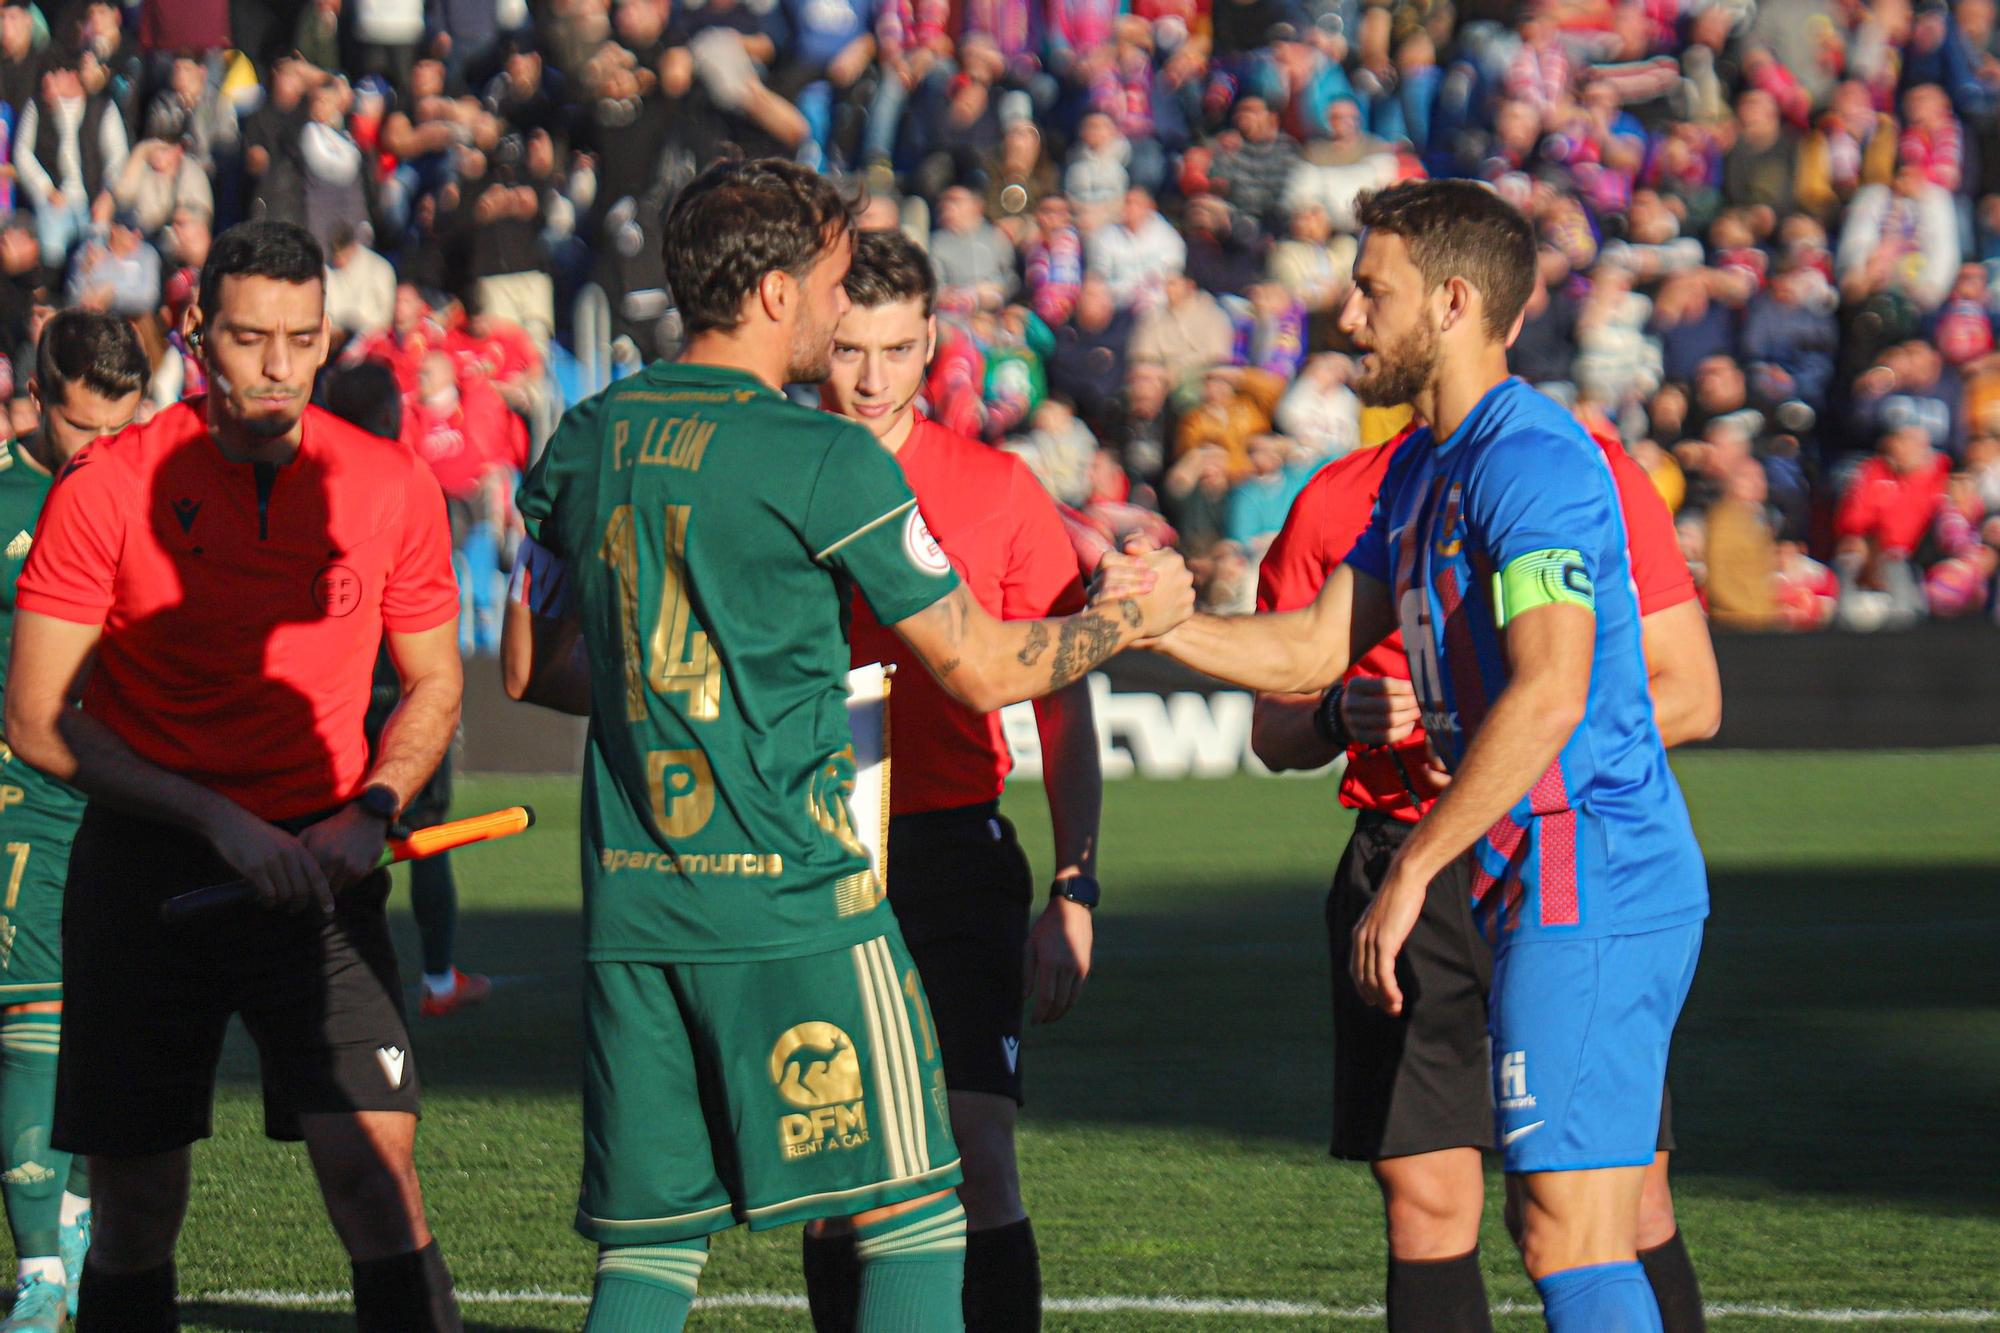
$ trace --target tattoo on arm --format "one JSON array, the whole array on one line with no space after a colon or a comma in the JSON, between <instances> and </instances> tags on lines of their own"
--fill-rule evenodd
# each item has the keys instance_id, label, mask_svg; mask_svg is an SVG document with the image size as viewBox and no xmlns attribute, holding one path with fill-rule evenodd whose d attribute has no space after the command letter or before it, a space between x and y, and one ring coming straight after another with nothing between
<instances>
[{"instance_id":1,"label":"tattoo on arm","mask_svg":"<svg viewBox=\"0 0 2000 1333\"><path fill-rule=\"evenodd\" d=\"M955 656L939 664L936 669L938 676L942 679L948 678L961 666L961 660Z\"/></svg>"},{"instance_id":2,"label":"tattoo on arm","mask_svg":"<svg viewBox=\"0 0 2000 1333\"><path fill-rule=\"evenodd\" d=\"M1025 644L1017 655L1017 659L1023 666L1033 666L1043 655L1050 643L1050 636L1046 623L1036 620L1029 625Z\"/></svg>"},{"instance_id":3,"label":"tattoo on arm","mask_svg":"<svg viewBox=\"0 0 2000 1333\"><path fill-rule=\"evenodd\" d=\"M1117 604L1121 616L1128 626L1137 629L1142 622L1143 615L1135 600L1131 598L1123 598Z\"/></svg>"},{"instance_id":4,"label":"tattoo on arm","mask_svg":"<svg viewBox=\"0 0 2000 1333\"><path fill-rule=\"evenodd\" d=\"M1082 677L1116 652L1120 645L1120 632L1112 621L1095 611L1086 611L1062 620L1051 670L1051 687L1059 689Z\"/></svg>"}]
</instances>

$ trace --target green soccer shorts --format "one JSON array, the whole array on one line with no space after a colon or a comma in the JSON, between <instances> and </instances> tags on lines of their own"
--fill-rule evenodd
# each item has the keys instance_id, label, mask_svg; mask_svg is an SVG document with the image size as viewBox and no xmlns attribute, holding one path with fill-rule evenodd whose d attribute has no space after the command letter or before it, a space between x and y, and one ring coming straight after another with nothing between
<instances>
[{"instance_id":1,"label":"green soccer shorts","mask_svg":"<svg viewBox=\"0 0 2000 1333\"><path fill-rule=\"evenodd\" d=\"M81 802L66 789L57 787L9 754L0 765L0 890L0 1007L62 999L61 929L62 909L71 845L82 810Z\"/></svg>"},{"instance_id":2,"label":"green soccer shorts","mask_svg":"<svg viewBox=\"0 0 2000 1333\"><path fill-rule=\"evenodd\" d=\"M862 1212L934 1193L961 1180L936 1034L914 964L895 929L854 946L802 957L757 961L706 963L595 962L586 965L585 1165L576 1228L599 1244L659 1244L705 1236L743 1222L756 1229Z\"/></svg>"}]
</instances>

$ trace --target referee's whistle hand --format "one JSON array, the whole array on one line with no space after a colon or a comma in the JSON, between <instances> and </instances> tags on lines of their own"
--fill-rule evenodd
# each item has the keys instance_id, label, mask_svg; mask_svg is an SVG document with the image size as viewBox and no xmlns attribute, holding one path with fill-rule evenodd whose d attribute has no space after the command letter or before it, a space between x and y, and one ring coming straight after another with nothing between
<instances>
[{"instance_id":1,"label":"referee's whistle hand","mask_svg":"<svg viewBox=\"0 0 2000 1333\"><path fill-rule=\"evenodd\" d=\"M254 886L260 907L299 913L315 903L329 915L333 909L332 890L317 858L301 840L243 810L213 841L219 856Z\"/></svg>"}]
</instances>

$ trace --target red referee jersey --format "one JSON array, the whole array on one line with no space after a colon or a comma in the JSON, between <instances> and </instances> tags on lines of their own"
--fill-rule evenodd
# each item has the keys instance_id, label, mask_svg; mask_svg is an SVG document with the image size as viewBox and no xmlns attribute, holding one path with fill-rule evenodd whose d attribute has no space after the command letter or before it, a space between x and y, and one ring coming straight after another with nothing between
<instances>
[{"instance_id":1,"label":"red referee jersey","mask_svg":"<svg viewBox=\"0 0 2000 1333\"><path fill-rule=\"evenodd\" d=\"M226 462L206 431L203 399L164 409L148 423L91 445L63 470L45 505L17 592L18 609L103 628L82 704L144 759L219 792L265 819L283 819L331 807L353 796L365 776L369 753L362 725L383 630L414 634L452 621L458 604L442 493L428 468L404 445L367 434L316 408L307 408L300 451L262 488L253 464Z\"/></svg>"},{"instance_id":2,"label":"red referee jersey","mask_svg":"<svg viewBox=\"0 0 2000 1333\"><path fill-rule=\"evenodd\" d=\"M913 430L896 457L931 530L976 600L989 614L1007 621L1070 614L1084 606L1085 596L1074 551L1055 504L1020 459L953 433L919 415ZM863 598L854 598L850 637L853 664L897 662L891 698L892 748L891 812L905 814L959 807L997 799L1012 765L998 714L978 714L948 695L899 636L876 620Z\"/></svg>"},{"instance_id":3,"label":"red referee jersey","mask_svg":"<svg viewBox=\"0 0 2000 1333\"><path fill-rule=\"evenodd\" d=\"M1257 607L1260 612L1295 610L1309 604L1367 526L1383 478L1393 456L1411 432L1407 432L1376 449L1351 454L1324 467L1298 496L1280 533L1265 554L1260 570ZM1668 510L1647 475L1614 438L1592 432L1609 463L1619 495L1642 617L1692 599L1696 594ZM1420 728L1392 750L1351 747L1340 791L1341 803L1357 810L1381 812L1414 823L1439 793L1426 778L1426 741ZM1399 630L1364 656L1345 676L1411 678Z\"/></svg>"}]
</instances>

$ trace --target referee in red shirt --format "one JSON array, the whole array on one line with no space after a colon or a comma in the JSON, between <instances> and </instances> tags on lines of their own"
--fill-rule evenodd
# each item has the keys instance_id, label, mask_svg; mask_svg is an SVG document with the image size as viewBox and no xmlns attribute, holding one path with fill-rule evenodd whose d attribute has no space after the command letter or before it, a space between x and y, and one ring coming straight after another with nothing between
<instances>
[{"instance_id":1,"label":"referee in red shirt","mask_svg":"<svg viewBox=\"0 0 2000 1333\"><path fill-rule=\"evenodd\" d=\"M1333 966L1334 1062L1332 1155L1370 1162L1383 1194L1389 1242L1387 1298L1389 1329L1449 1333L1491 1329L1477 1249L1484 1190L1480 1148L1494 1145L1486 1014L1493 956L1472 921L1469 867L1463 859L1435 879L1404 954L1406 1012L1394 1018L1363 1001L1347 967L1351 937L1397 850L1438 794L1440 773L1431 766L1399 631L1372 650L1323 696L1259 696L1253 723L1252 749L1276 770L1315 769L1347 754L1339 800L1360 813L1326 903ZM1704 617L1666 508L1646 475L1616 441L1599 435L1624 514L1656 718L1667 746L1712 736L1720 716L1720 684ZM1261 565L1257 610L1262 613L1308 606L1369 522L1379 487L1406 433L1379 448L1351 454L1323 468L1302 491ZM1675 1222L1667 1179L1671 1116L1663 1112L1658 1154L1645 1179L1639 1246L1669 1333L1702 1328L1702 1305L1695 1275Z\"/></svg>"},{"instance_id":2,"label":"referee in red shirt","mask_svg":"<svg viewBox=\"0 0 2000 1333\"><path fill-rule=\"evenodd\" d=\"M55 1145L91 1156L97 1227L81 1290L80 1328L139 1333L178 1328L173 1254L189 1191L191 1142L209 1135L215 1070L229 1016L239 1013L260 1050L268 1135L306 1142L332 1222L352 1260L358 1326L385 1332L460 1328L449 1276L428 1229L413 1160L418 1085L384 907L389 877L374 869L391 821L436 768L456 725L462 684L455 623L457 605L442 493L414 454L307 405L328 345L321 249L301 227L256 221L219 236L201 274L196 334L211 391L79 453L53 486L22 578L5 710L6 736L20 757L89 797L70 863L65 916L66 1028L58 1075ZM259 902L187 924L162 923L160 903L191 888L241 877L254 884ZM385 637L404 689L372 767L362 729L375 656Z\"/></svg>"},{"instance_id":3,"label":"referee in red shirt","mask_svg":"<svg viewBox=\"0 0 2000 1333\"><path fill-rule=\"evenodd\" d=\"M893 699L895 761L888 846L888 895L930 1001L947 1082L952 1129L963 1159L967 1237L963 1309L968 1333L1015 1333L1040 1327L1041 1285L1037 1249L1020 1193L1013 1132L1021 1097L1020 1040L1023 996L1032 991L1036 1022L1055 1022L1075 1004L1089 972L1098 889L1094 874L1101 799L1098 741L1086 681L1035 701L1058 868L1046 907L1030 929L1033 872L998 804L1011 761L998 714L977 714L951 698L896 634L882 626L857 596L850 628L853 663L898 662ZM982 607L1001 620L1039 619L1079 611L1086 602L1074 551L1055 504L1020 460L931 423L914 408L935 344L935 277L927 256L899 233L858 233L845 285L851 305L836 334L832 373L822 389L825 406L866 426L897 459L939 544ZM852 1330L859 1278L851 1237L823 1226L807 1229L805 1267L815 1327L822 1333Z\"/></svg>"}]
</instances>

